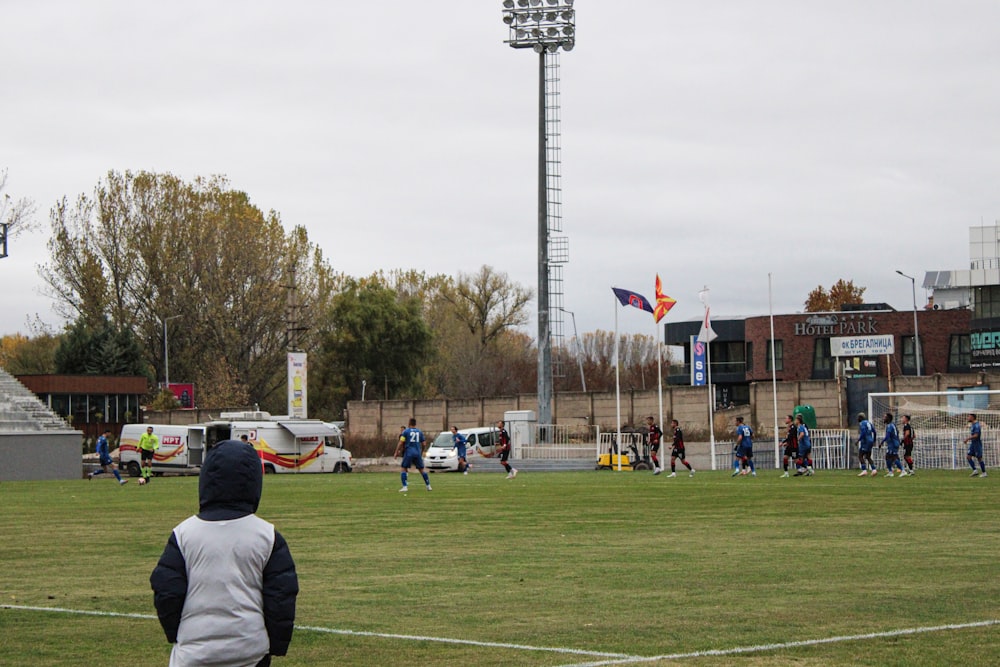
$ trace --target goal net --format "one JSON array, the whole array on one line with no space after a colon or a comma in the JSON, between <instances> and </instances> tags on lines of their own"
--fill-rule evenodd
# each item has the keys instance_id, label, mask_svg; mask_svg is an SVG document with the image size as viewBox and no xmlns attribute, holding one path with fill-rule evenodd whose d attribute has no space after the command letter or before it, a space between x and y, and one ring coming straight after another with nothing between
<instances>
[{"instance_id":1,"label":"goal net","mask_svg":"<svg viewBox=\"0 0 1000 667\"><path fill-rule=\"evenodd\" d=\"M907 392L871 393L868 397L868 417L881 437L884 432L883 418L886 413L892 413L902 438L901 415L909 415L914 434L913 459L916 468L960 469L968 466L966 456L968 445L963 442L970 432L968 414L974 413L981 424L984 460L988 467L1000 466L1000 390L971 389L936 392Z\"/></svg>"}]
</instances>

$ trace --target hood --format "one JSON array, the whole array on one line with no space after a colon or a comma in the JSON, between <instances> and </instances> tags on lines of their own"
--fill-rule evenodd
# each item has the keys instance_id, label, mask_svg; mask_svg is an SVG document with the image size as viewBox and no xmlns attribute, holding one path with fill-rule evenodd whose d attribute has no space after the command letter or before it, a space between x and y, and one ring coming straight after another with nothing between
<instances>
[{"instance_id":1,"label":"hood","mask_svg":"<svg viewBox=\"0 0 1000 667\"><path fill-rule=\"evenodd\" d=\"M262 490L262 475L261 462L255 449L250 445L237 440L227 440L218 443L207 451L200 473L199 484L200 518L207 520L226 520L238 518L256 512L259 504Z\"/></svg>"}]
</instances>

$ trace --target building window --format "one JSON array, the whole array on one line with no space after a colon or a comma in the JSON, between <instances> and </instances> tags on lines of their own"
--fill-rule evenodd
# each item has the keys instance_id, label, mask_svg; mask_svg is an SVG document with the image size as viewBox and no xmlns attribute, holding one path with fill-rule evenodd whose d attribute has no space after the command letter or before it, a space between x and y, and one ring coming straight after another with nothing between
<instances>
[{"instance_id":1,"label":"building window","mask_svg":"<svg viewBox=\"0 0 1000 667\"><path fill-rule=\"evenodd\" d=\"M967 334L954 334L950 336L948 372L969 372L971 364L971 355L970 336Z\"/></svg>"},{"instance_id":2,"label":"building window","mask_svg":"<svg viewBox=\"0 0 1000 667\"><path fill-rule=\"evenodd\" d=\"M914 336L901 336L902 354L902 375L917 375L917 369ZM920 366L921 374L926 374L926 366L924 360L924 351L923 346L921 343Z\"/></svg>"},{"instance_id":3,"label":"building window","mask_svg":"<svg viewBox=\"0 0 1000 667\"><path fill-rule=\"evenodd\" d=\"M814 344L814 353L813 362L812 379L833 379L834 375L833 360L831 354L830 338L816 338Z\"/></svg>"},{"instance_id":4,"label":"building window","mask_svg":"<svg viewBox=\"0 0 1000 667\"><path fill-rule=\"evenodd\" d=\"M973 287L974 308L973 313L973 319L983 319L1000 318L1000 286Z\"/></svg>"},{"instance_id":5,"label":"building window","mask_svg":"<svg viewBox=\"0 0 1000 667\"><path fill-rule=\"evenodd\" d=\"M773 340L774 357L772 365L772 341L768 340L766 348L766 371L771 372L772 370L783 371L783 340Z\"/></svg>"},{"instance_id":6,"label":"building window","mask_svg":"<svg viewBox=\"0 0 1000 667\"><path fill-rule=\"evenodd\" d=\"M753 370L753 343L748 341L746 344L745 361L746 359L746 372L750 374Z\"/></svg>"},{"instance_id":7,"label":"building window","mask_svg":"<svg viewBox=\"0 0 1000 667\"><path fill-rule=\"evenodd\" d=\"M710 342L710 356L711 370L713 374L735 373L744 374L746 369L745 348L743 341Z\"/></svg>"}]
</instances>

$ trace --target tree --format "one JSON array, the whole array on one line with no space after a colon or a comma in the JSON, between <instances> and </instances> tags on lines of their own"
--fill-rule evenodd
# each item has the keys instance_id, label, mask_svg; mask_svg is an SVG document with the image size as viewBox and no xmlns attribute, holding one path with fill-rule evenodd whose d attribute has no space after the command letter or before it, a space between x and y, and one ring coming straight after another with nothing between
<instances>
[{"instance_id":1,"label":"tree","mask_svg":"<svg viewBox=\"0 0 1000 667\"><path fill-rule=\"evenodd\" d=\"M7 242L23 233L33 229L37 224L33 216L36 210L34 202L28 198L14 199L5 192L8 174L6 168L0 172L0 258L6 257Z\"/></svg>"},{"instance_id":2,"label":"tree","mask_svg":"<svg viewBox=\"0 0 1000 667\"><path fill-rule=\"evenodd\" d=\"M477 338L481 347L485 348L503 332L528 323L527 306L533 296L531 290L510 281L506 273L496 271L488 265L483 265L476 274L459 274L453 290L442 291L442 297L453 305L455 318Z\"/></svg>"},{"instance_id":3,"label":"tree","mask_svg":"<svg viewBox=\"0 0 1000 667\"><path fill-rule=\"evenodd\" d=\"M475 274L459 274L456 279L438 277L428 280L423 291L426 317L434 336L434 355L426 372L427 394L437 396L485 396L533 391L536 385L536 355L531 340L518 328L528 322L528 306L533 292L509 279L507 275L484 265Z\"/></svg>"},{"instance_id":4,"label":"tree","mask_svg":"<svg viewBox=\"0 0 1000 667\"><path fill-rule=\"evenodd\" d=\"M81 195L71 204L65 197L52 209L49 260L42 273L60 313L71 320L97 321L105 317L115 328L132 330L139 336L147 363L164 377L164 320L168 317L170 376L217 390L198 392L202 406L206 397L248 396L250 401L284 407L285 353L290 343L308 352L316 348L316 328L299 329L325 310L338 280L302 227L286 232L276 211L261 212L244 192L233 190L224 177L199 178L187 183L170 174L109 172L91 196ZM296 330L294 342L285 337L287 330Z\"/></svg>"},{"instance_id":5,"label":"tree","mask_svg":"<svg viewBox=\"0 0 1000 667\"><path fill-rule=\"evenodd\" d=\"M20 334L9 335L0 338L0 366L8 372L14 375L41 375L55 373L55 353L62 337L43 330L30 338Z\"/></svg>"},{"instance_id":6,"label":"tree","mask_svg":"<svg viewBox=\"0 0 1000 667\"><path fill-rule=\"evenodd\" d=\"M327 318L328 327L323 333L319 364L312 366L320 371L311 374L310 404L315 403L335 413L345 407L347 400L361 398L362 382L371 387L374 396L402 397L408 395L418 395L422 373L431 353L431 333L423 319L420 300L412 297L400 296L385 284L379 275L359 280L347 279L343 290L333 297Z\"/></svg>"},{"instance_id":7,"label":"tree","mask_svg":"<svg viewBox=\"0 0 1000 667\"><path fill-rule=\"evenodd\" d=\"M813 289L808 295L804 305L806 312L828 312L839 311L844 304L850 304L863 303L863 295L867 288L855 286L853 282L840 279L827 291L820 285Z\"/></svg>"},{"instance_id":8,"label":"tree","mask_svg":"<svg viewBox=\"0 0 1000 667\"><path fill-rule=\"evenodd\" d=\"M658 386L656 374L659 366L657 362L657 344L654 337L640 334L619 334L618 360L619 364L619 384L622 389L646 389ZM615 337L614 332L599 330L594 332L584 333L581 337L581 346L588 391L614 391L616 382L615 373ZM665 350L662 365L665 372L671 360Z\"/></svg>"},{"instance_id":9,"label":"tree","mask_svg":"<svg viewBox=\"0 0 1000 667\"><path fill-rule=\"evenodd\" d=\"M143 351L131 331L126 329L115 329L106 318L94 323L81 318L67 329L56 350L54 358L57 373L73 375L116 375L145 376L151 379L150 369L143 357Z\"/></svg>"}]
</instances>

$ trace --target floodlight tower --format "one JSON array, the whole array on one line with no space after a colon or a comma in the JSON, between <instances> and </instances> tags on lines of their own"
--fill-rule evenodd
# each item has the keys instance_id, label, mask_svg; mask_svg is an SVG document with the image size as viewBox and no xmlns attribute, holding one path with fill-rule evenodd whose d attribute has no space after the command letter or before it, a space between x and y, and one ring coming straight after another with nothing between
<instances>
[{"instance_id":1,"label":"floodlight tower","mask_svg":"<svg viewBox=\"0 0 1000 667\"><path fill-rule=\"evenodd\" d=\"M571 51L575 45L575 13L573 0L503 0L502 20L509 26L509 36L505 43L516 49L533 49L539 56L538 144L538 279L538 412L537 417L539 426L547 426L553 422L551 408L553 388L552 357L552 322L557 323L561 335L561 264L567 260L565 237L555 241L550 249L550 231L561 231L561 200L559 182L559 159L558 50ZM553 291L557 303L551 303L550 296Z\"/></svg>"}]
</instances>

